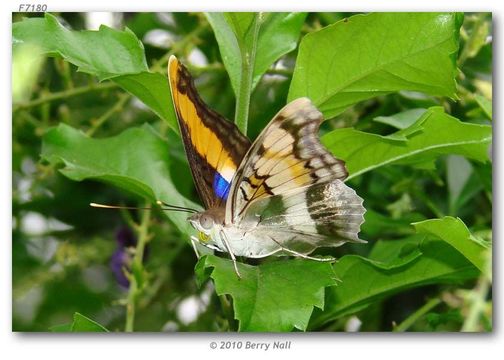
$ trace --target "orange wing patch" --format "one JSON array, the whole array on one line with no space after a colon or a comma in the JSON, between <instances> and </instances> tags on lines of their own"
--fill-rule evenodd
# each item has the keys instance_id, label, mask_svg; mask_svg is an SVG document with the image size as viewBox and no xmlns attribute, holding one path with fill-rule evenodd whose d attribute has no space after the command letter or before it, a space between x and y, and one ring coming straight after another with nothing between
<instances>
[{"instance_id":1,"label":"orange wing patch","mask_svg":"<svg viewBox=\"0 0 504 360\"><path fill-rule=\"evenodd\" d=\"M189 96L188 92L181 92L180 85L179 68L180 64L176 58L172 58L169 65L170 77L170 83L172 90L173 99L179 120L184 123L188 130L189 138L194 149L215 169L219 171L225 169L228 176L231 174L231 178L224 176L226 180L231 181L232 173L236 172L237 165L231 160L231 156L215 133L210 130L203 122L199 114L195 103ZM174 88L179 91L173 91Z\"/></svg>"}]
</instances>

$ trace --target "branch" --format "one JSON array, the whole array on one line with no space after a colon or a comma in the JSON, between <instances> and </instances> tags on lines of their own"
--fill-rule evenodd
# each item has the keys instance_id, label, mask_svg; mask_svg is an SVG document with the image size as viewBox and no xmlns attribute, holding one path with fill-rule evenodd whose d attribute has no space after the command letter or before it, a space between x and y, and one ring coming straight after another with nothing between
<instances>
[{"instance_id":1,"label":"branch","mask_svg":"<svg viewBox=\"0 0 504 360\"><path fill-rule=\"evenodd\" d=\"M257 49L257 42L260 28L262 21L262 13L258 13L257 17L255 17L251 27L253 32L252 37L252 49L247 49L245 44L239 40L239 44L241 55L242 68L240 86L236 101L235 119L235 123L242 133L246 135L247 131L249 113L250 101L252 90L252 86L256 53Z\"/></svg>"},{"instance_id":2,"label":"branch","mask_svg":"<svg viewBox=\"0 0 504 360\"><path fill-rule=\"evenodd\" d=\"M13 112L20 110L26 109L40 105L45 103L63 99L84 94L89 92L105 90L114 88L119 86L111 81L97 84L93 83L91 85L68 89L60 92L53 93L46 95L40 97L36 99L22 103L15 104L13 107Z\"/></svg>"},{"instance_id":3,"label":"branch","mask_svg":"<svg viewBox=\"0 0 504 360\"><path fill-rule=\"evenodd\" d=\"M469 293L469 306L468 313L461 330L463 332L477 332L482 330L479 327L481 316L484 312L486 305L487 297L492 285L492 281L491 251L486 254L489 258L486 264L487 270L480 275L475 289Z\"/></svg>"},{"instance_id":4,"label":"branch","mask_svg":"<svg viewBox=\"0 0 504 360\"><path fill-rule=\"evenodd\" d=\"M144 271L143 264L143 259L145 247L150 238L148 231L150 220L151 211L146 209L143 213L141 222L137 229L138 239L134 257L132 262L131 271L129 278L130 283L126 306L126 319L125 332L133 332L134 328L135 310L137 298L142 291L143 285L138 283L139 278L143 275Z\"/></svg>"},{"instance_id":5,"label":"branch","mask_svg":"<svg viewBox=\"0 0 504 360\"><path fill-rule=\"evenodd\" d=\"M106 112L96 120L91 121L91 128L85 134L91 137L96 131L98 129L114 114L121 111L127 101L130 97L130 94L124 93L119 96L119 100Z\"/></svg>"},{"instance_id":6,"label":"branch","mask_svg":"<svg viewBox=\"0 0 504 360\"><path fill-rule=\"evenodd\" d=\"M442 302L440 298L434 298L429 300L426 304L412 314L407 318L400 324L398 326L394 327L393 332L404 332L407 330L417 321L423 316Z\"/></svg>"}]
</instances>

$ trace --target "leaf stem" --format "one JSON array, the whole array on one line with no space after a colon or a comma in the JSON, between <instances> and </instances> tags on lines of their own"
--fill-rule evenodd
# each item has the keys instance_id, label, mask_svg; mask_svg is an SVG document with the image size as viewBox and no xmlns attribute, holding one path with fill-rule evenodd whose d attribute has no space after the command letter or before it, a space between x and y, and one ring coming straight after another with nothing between
<instances>
[{"instance_id":1,"label":"leaf stem","mask_svg":"<svg viewBox=\"0 0 504 360\"><path fill-rule=\"evenodd\" d=\"M251 42L252 46L249 50L245 45L243 40L238 40L240 49L242 66L241 71L241 78L239 92L236 100L235 117L235 123L242 133L246 135L247 131L250 102L254 71L255 59L257 48L257 42L260 28L262 21L262 13L259 13L254 19L251 28L253 32Z\"/></svg>"},{"instance_id":2,"label":"leaf stem","mask_svg":"<svg viewBox=\"0 0 504 360\"><path fill-rule=\"evenodd\" d=\"M488 270L482 273L478 280L476 287L470 294L470 304L468 314L465 320L461 330L463 332L473 332L482 331L479 328L480 319L485 309L486 303L486 299L491 286L491 262L487 261L486 267L487 265Z\"/></svg>"},{"instance_id":3,"label":"leaf stem","mask_svg":"<svg viewBox=\"0 0 504 360\"><path fill-rule=\"evenodd\" d=\"M86 135L91 136L113 115L118 112L122 110L125 104L129 99L130 95L126 93L122 93L119 97L118 101L108 110L102 115L97 119L93 121L91 126L86 133Z\"/></svg>"},{"instance_id":4,"label":"leaf stem","mask_svg":"<svg viewBox=\"0 0 504 360\"><path fill-rule=\"evenodd\" d=\"M138 229L139 225L133 220L133 218L130 213L129 210L121 208L119 211L123 219L131 229L133 229L135 232L139 230Z\"/></svg>"},{"instance_id":5,"label":"leaf stem","mask_svg":"<svg viewBox=\"0 0 504 360\"><path fill-rule=\"evenodd\" d=\"M203 25L198 27L188 34L183 38L179 41L174 43L169 51L163 56L153 63L150 69L151 72L158 72L167 73L166 66L171 55L173 55L181 51L185 50L188 45L193 45L193 41L198 38L198 37L203 31L207 29L207 25Z\"/></svg>"},{"instance_id":6,"label":"leaf stem","mask_svg":"<svg viewBox=\"0 0 504 360\"><path fill-rule=\"evenodd\" d=\"M433 201L427 196L426 196L424 192L420 191L414 187L411 187L411 192L425 204L437 218L443 218L445 215L443 211L439 209Z\"/></svg>"},{"instance_id":7,"label":"leaf stem","mask_svg":"<svg viewBox=\"0 0 504 360\"><path fill-rule=\"evenodd\" d=\"M131 268L132 268L132 273L129 278L130 283L126 306L126 319L125 332L133 332L134 328L135 310L137 297L142 290L141 284L138 284L138 278L135 274L136 271L141 274L144 272L143 263L143 258L146 244L151 239L148 231L150 220L151 210L145 210L142 215L141 223L139 225L136 229L138 238L137 244Z\"/></svg>"},{"instance_id":8,"label":"leaf stem","mask_svg":"<svg viewBox=\"0 0 504 360\"><path fill-rule=\"evenodd\" d=\"M228 330L231 331L237 331L238 329L236 322L234 318L234 313L230 298L226 295L219 295L218 297L225 317L226 317L228 324Z\"/></svg>"},{"instance_id":9,"label":"leaf stem","mask_svg":"<svg viewBox=\"0 0 504 360\"><path fill-rule=\"evenodd\" d=\"M460 69L468 58L477 55L475 54L471 54L471 51L473 51L474 44L478 41L480 36L481 36L480 32L484 26L488 25L484 22L486 14L484 13L479 13L476 17L472 30L471 34L467 40L461 53L458 60L458 66Z\"/></svg>"},{"instance_id":10,"label":"leaf stem","mask_svg":"<svg viewBox=\"0 0 504 360\"><path fill-rule=\"evenodd\" d=\"M404 332L408 329L417 321L423 316L442 302L442 300L438 298L433 298L403 321L402 323L395 327L394 326L393 332Z\"/></svg>"},{"instance_id":11,"label":"leaf stem","mask_svg":"<svg viewBox=\"0 0 504 360\"><path fill-rule=\"evenodd\" d=\"M118 85L110 81L106 82L97 84L93 83L90 85L73 88L68 89L63 91L57 92L42 96L36 99L22 103L15 104L13 108L14 112L19 110L26 109L40 105L45 103L64 99L75 96L81 95L89 92L105 90L114 88L118 86Z\"/></svg>"},{"instance_id":12,"label":"leaf stem","mask_svg":"<svg viewBox=\"0 0 504 360\"><path fill-rule=\"evenodd\" d=\"M291 69L277 69L271 68L266 71L266 74L271 75L278 75L286 77L292 77L293 75L293 70Z\"/></svg>"}]
</instances>

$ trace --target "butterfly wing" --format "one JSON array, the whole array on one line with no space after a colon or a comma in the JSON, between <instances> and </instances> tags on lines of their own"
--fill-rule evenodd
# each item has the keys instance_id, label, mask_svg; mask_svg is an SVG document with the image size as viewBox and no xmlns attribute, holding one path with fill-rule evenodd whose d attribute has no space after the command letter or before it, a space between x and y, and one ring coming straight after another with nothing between
<instances>
[{"instance_id":1,"label":"butterfly wing","mask_svg":"<svg viewBox=\"0 0 504 360\"><path fill-rule=\"evenodd\" d=\"M251 250L253 254L284 246L302 253L308 252L319 246L335 246L347 241L359 241L358 234L365 210L362 204L362 199L350 188L343 183L348 174L343 161L337 159L323 147L319 140L318 133L319 125L323 119L322 115L307 98L300 98L290 103L281 110L263 131L252 145L235 175L226 207L226 222L249 228L248 235L256 238L260 249ZM247 248L254 246L252 240Z\"/></svg>"},{"instance_id":2,"label":"butterfly wing","mask_svg":"<svg viewBox=\"0 0 504 360\"><path fill-rule=\"evenodd\" d=\"M192 77L187 70L173 55L169 61L168 70L169 80L172 98L184 146L192 174L198 193L206 208L222 206L227 198L231 185L231 181L243 157L250 146L250 140L241 133L235 125L208 107L201 99L196 91Z\"/></svg>"},{"instance_id":3,"label":"butterfly wing","mask_svg":"<svg viewBox=\"0 0 504 360\"><path fill-rule=\"evenodd\" d=\"M246 243L246 256L253 257L263 257L286 249L303 254L308 254L318 247L336 247L348 242L366 242L358 238L358 233L364 220L363 215L365 211L362 200L353 190L338 179L334 179L327 182L318 183L257 200L252 203L245 213L240 223L249 228L244 239Z\"/></svg>"},{"instance_id":4,"label":"butterfly wing","mask_svg":"<svg viewBox=\"0 0 504 360\"><path fill-rule=\"evenodd\" d=\"M337 159L323 147L318 138L319 125L323 119L322 115L307 98L300 98L286 105L274 118L262 132L250 148L244 160L236 173L231 189L231 197L227 204L226 222L235 222L242 216L249 204L258 199L282 193L292 189L327 181L333 179L345 179L348 174L343 161Z\"/></svg>"}]
</instances>

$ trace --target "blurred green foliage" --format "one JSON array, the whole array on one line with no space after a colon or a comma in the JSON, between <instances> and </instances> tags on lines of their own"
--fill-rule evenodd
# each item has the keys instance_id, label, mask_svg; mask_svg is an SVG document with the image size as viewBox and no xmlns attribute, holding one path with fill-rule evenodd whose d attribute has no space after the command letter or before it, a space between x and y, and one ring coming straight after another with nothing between
<instances>
[{"instance_id":1,"label":"blurred green foliage","mask_svg":"<svg viewBox=\"0 0 504 360\"><path fill-rule=\"evenodd\" d=\"M89 13L63 13L45 18L34 13L32 22L23 24L24 14L13 14L13 170L13 331L94 331L107 330L164 331L290 330L337 331L351 330L352 319L359 318L361 331L490 331L492 315L490 248L492 237L492 167L490 157L492 106L492 23L491 14L412 14L358 15L339 13L319 13L261 16L267 27L251 39L246 31L256 20L257 14L230 15L191 13L111 13L111 24L119 30L104 28L99 32L68 32L64 27L84 31L91 21ZM330 254L342 257L333 270L342 282L321 292L329 284L323 281L303 313L287 312L285 325L266 314L273 309L261 303L262 310L251 311L250 293L234 283L227 260L207 256L193 271L197 260L187 239L189 230L183 215L95 209L88 206L90 202L142 206L158 198L181 205L199 204L175 123L166 77L167 54L176 53L195 75L197 88L208 104L231 120L241 108L238 91L243 81L239 63L228 57L254 47L253 41L258 41L260 54L251 75L247 134L253 139L287 101L298 96L311 96L327 118L321 129L322 140L335 155L346 160L351 174L350 185L365 199L366 219L360 236L370 242L366 245L347 245ZM242 265L252 272L276 265L268 260L263 264ZM414 33L416 52L401 46L410 42ZM274 54L266 53L277 41L283 41ZM125 240L124 229L133 230L137 235ZM274 297L275 286L268 285L265 292ZM298 305L284 298L286 307ZM205 282L213 266L212 281ZM234 40L244 42L234 49Z\"/></svg>"}]
</instances>

